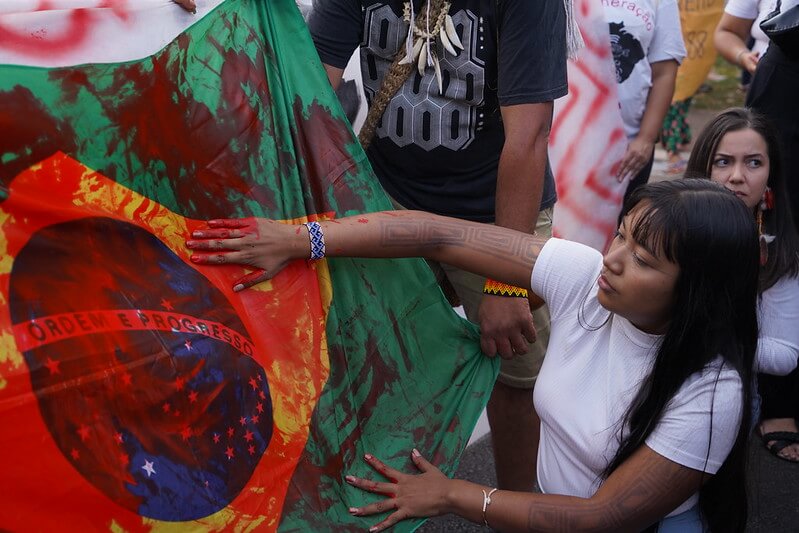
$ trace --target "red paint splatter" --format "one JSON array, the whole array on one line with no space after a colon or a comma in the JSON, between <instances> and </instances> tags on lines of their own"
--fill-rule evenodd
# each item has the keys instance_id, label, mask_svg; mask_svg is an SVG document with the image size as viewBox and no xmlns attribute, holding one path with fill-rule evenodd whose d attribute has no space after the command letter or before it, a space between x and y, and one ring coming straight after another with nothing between
<instances>
[{"instance_id":1,"label":"red paint splatter","mask_svg":"<svg viewBox=\"0 0 799 533\"><path fill-rule=\"evenodd\" d=\"M300 171L300 178L306 191L306 198L313 198L313 206L308 208L309 212L321 212L334 211L341 213L352 210L362 212L366 209L362 198L352 188L351 184L346 178L346 173L355 169L356 163L345 147L346 144L357 142L344 120L332 116L329 110L315 101L304 110L301 100L296 98L293 106L296 131L291 131ZM336 205L329 203L328 196L331 191L335 199Z\"/></svg>"},{"instance_id":2,"label":"red paint splatter","mask_svg":"<svg viewBox=\"0 0 799 533\"><path fill-rule=\"evenodd\" d=\"M199 58L190 57L191 37L184 33L158 54L141 61L119 66L109 83L102 68L89 66L55 70L50 77L62 88L64 101L74 102L79 92L84 89L98 100L107 118L120 131L108 145L108 156L118 153L121 144L133 158L106 157L98 169L111 178L124 181L141 174L142 169L162 178L181 201L182 214L197 218L218 218L245 213L245 202L252 200L268 209L276 207L274 192L264 185L259 185L260 177L274 171L269 162L254 156L272 135L271 124L263 124L259 117L270 117L271 97L267 83L266 60L262 51L251 58L246 53L226 48L210 38L209 43L216 46L222 58L220 71L213 74L221 79L219 103L213 108L195 98L188 86L185 65L187 61L200 62Z\"/></svg>"},{"instance_id":3,"label":"red paint splatter","mask_svg":"<svg viewBox=\"0 0 799 533\"><path fill-rule=\"evenodd\" d=\"M76 150L76 135L69 121L57 121L28 88L17 86L10 91L0 93L0 153L19 155L18 157L5 161L0 166L0 186L7 185L17 175L35 163L47 158L58 150L68 152Z\"/></svg>"},{"instance_id":4,"label":"red paint splatter","mask_svg":"<svg viewBox=\"0 0 799 533\"><path fill-rule=\"evenodd\" d=\"M258 401L254 393L244 402L238 393L245 376L265 372L256 362L214 339L192 337L197 353L180 354L189 334L124 330L72 337L24 352L41 415L55 443L66 456L76 441L72 427L87 427L79 431L79 437L92 452L74 466L87 480L121 506L137 511L142 500L127 489L135 480L116 456L101 452L119 444L118 434L130 435L123 447L136 441L143 450L154 450L173 461L192 465L215 458L210 443L204 439L187 448L185 438L200 435L219 426L233 405L248 413ZM109 309L132 310L153 308L165 297L177 308L226 325L246 339L244 326L224 295L145 230L107 218L89 217L40 229L17 254L9 282L9 309L15 325L40 317L80 312L87 317L95 310ZM192 380L208 366L224 371L224 379L217 383L201 379L192 385L203 393L196 403L175 392L185 381ZM58 376L50 373L45 363L49 360L60 361ZM271 416L259 428L260 435L271 435ZM47 328L68 328L67 324L53 321ZM88 412L93 419L82 426ZM88 426L93 430L87 442ZM160 280L161 288L152 285ZM120 386L126 380L130 387ZM100 377L88 380L87 375Z\"/></svg>"},{"instance_id":5,"label":"red paint splatter","mask_svg":"<svg viewBox=\"0 0 799 533\"><path fill-rule=\"evenodd\" d=\"M46 32L38 32L32 35L28 32L19 32L0 23L0 42L3 48L13 49L15 52L37 58L50 58L66 54L78 49L86 43L91 36L91 30L95 20L88 9L73 9L67 17L67 27L60 33L53 36Z\"/></svg>"}]
</instances>

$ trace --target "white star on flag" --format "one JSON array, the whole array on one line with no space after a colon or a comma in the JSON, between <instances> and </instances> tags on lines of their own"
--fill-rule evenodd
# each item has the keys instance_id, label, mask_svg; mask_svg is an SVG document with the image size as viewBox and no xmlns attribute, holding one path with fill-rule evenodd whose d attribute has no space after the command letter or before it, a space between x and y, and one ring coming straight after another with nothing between
<instances>
[{"instance_id":1,"label":"white star on flag","mask_svg":"<svg viewBox=\"0 0 799 533\"><path fill-rule=\"evenodd\" d=\"M151 475L156 473L153 462L152 462L145 460L145 465L141 467L141 468L147 472L148 477L148 479Z\"/></svg>"}]
</instances>

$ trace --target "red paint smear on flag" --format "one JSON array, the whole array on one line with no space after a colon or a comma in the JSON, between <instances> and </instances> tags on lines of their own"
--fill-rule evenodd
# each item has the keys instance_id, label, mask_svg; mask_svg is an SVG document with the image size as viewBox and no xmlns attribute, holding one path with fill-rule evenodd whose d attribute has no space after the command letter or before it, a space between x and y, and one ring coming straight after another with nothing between
<instances>
[{"instance_id":1,"label":"red paint smear on flag","mask_svg":"<svg viewBox=\"0 0 799 533\"><path fill-rule=\"evenodd\" d=\"M327 360L322 351L325 326L324 310L314 267L305 262L296 262L271 281L271 290L250 290L237 294L231 290L232 282L245 272L240 267L195 267L189 260L190 253L182 244L194 230L204 227L204 222L183 218L146 199L138 209L129 209L136 196L130 191L59 152L19 176L9 185L9 197L0 207L8 215L0 228L0 236L8 257L15 257L34 234L47 226L94 216L106 217L132 224L158 236L187 267L197 269L228 301L251 334L259 362L270 376L271 395L285 399L301 393L294 384L303 376L305 395L283 403L283 409L301 409L308 417L295 432L275 423L271 443L245 488L229 506L220 526L246 529L266 518L267 524L278 518L289 482L306 443L309 417L327 378ZM56 445L42 419L25 365L18 367L20 359L13 356L0 365L8 384L0 393L5 428L14 428L14 438L4 438L0 464L5 486L14 485L16 494L41 494L41 479L55 480L44 502L35 498L14 498L14 507L4 509L4 526L14 530L34 529L57 530L63 527L63 517L75 518L69 525L78 531L113 522L126 531L148 531L159 523L146 524L139 515L115 504L82 477ZM0 295L8 302L10 273L0 274ZM97 425L105 443L117 442L119 437L104 425ZM138 466L128 464L124 453L103 459L132 470ZM120 389L130 383L124 373L114 371L115 382ZM200 433L211 442L212 436L200 427L185 434L186 439ZM8 307L0 309L0 324L11 324ZM280 364L281 379L271 375L273 364ZM78 460L86 454L75 448L70 460ZM50 367L30 370L52 372L52 362ZM77 442L92 435L83 432ZM293 418L297 413L289 412L282 415Z\"/></svg>"}]
</instances>

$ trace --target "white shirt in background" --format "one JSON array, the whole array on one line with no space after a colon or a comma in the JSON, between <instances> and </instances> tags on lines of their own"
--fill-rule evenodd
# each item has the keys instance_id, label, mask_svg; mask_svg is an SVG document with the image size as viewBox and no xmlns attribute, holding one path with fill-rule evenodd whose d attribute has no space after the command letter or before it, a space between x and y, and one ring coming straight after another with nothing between
<instances>
[{"instance_id":1,"label":"white shirt in background","mask_svg":"<svg viewBox=\"0 0 799 533\"><path fill-rule=\"evenodd\" d=\"M651 63L668 60L676 60L679 64L686 54L681 28L677 0L601 0L605 17L611 29L611 45L616 65L619 103L626 135L631 139L638 134L652 82Z\"/></svg>"},{"instance_id":2,"label":"white shirt in background","mask_svg":"<svg viewBox=\"0 0 799 533\"><path fill-rule=\"evenodd\" d=\"M729 0L726 5L724 11L733 16L744 19L754 20L749 34L755 39L755 44L752 50L757 52L762 56L768 48L769 40L765 34L760 28L760 23L776 8L777 0ZM799 0L783 0L781 4L781 12L784 12L799 3Z\"/></svg>"},{"instance_id":3,"label":"white shirt in background","mask_svg":"<svg viewBox=\"0 0 799 533\"><path fill-rule=\"evenodd\" d=\"M792 277L784 277L763 293L758 306L758 316L760 332L756 357L756 371L764 373L778 375L787 375L796 368L799 355L799 279Z\"/></svg>"}]
</instances>

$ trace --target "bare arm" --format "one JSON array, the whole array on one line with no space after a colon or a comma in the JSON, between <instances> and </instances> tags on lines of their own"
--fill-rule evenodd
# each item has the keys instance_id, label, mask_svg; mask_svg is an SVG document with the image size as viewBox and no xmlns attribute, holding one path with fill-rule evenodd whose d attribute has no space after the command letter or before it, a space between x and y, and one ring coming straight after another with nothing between
<instances>
[{"instance_id":1,"label":"bare arm","mask_svg":"<svg viewBox=\"0 0 799 533\"><path fill-rule=\"evenodd\" d=\"M531 271L545 240L531 235L499 227L454 219L416 211L403 211L368 214L319 223L325 235L327 257L423 257L447 263L472 272L521 287L530 288ZM239 264L259 269L236 285L239 290L273 277L290 261L309 258L309 237L307 228L263 219L209 221L209 229L195 231L186 245L195 252L191 260L199 264Z\"/></svg>"},{"instance_id":2,"label":"bare arm","mask_svg":"<svg viewBox=\"0 0 799 533\"><path fill-rule=\"evenodd\" d=\"M551 102L544 103L511 105L501 107L505 139L498 166L495 212L495 225L533 234L537 221L542 194L547 155L547 144L551 123L553 106ZM544 303L538 298L512 298L494 295L483 295L478 312L481 329L481 347L484 353L490 356L497 354L505 358L511 358L516 354L523 354L528 351L529 343L535 340L536 334L530 307L538 307Z\"/></svg>"},{"instance_id":3,"label":"bare arm","mask_svg":"<svg viewBox=\"0 0 799 533\"><path fill-rule=\"evenodd\" d=\"M796 368L799 357L799 330L796 326L799 322L799 279L784 277L763 294L760 302L761 308L761 326L756 355L756 367L759 372L778 375L786 375L790 373Z\"/></svg>"},{"instance_id":4,"label":"bare arm","mask_svg":"<svg viewBox=\"0 0 799 533\"><path fill-rule=\"evenodd\" d=\"M327 64L323 64L325 70L329 81L334 91L338 89L343 77L344 69L338 68Z\"/></svg>"},{"instance_id":5,"label":"bare arm","mask_svg":"<svg viewBox=\"0 0 799 533\"><path fill-rule=\"evenodd\" d=\"M649 92L638 135L629 144L627 150L618 171L618 177L621 181L627 176L634 177L650 160L665 117L673 96L678 67L677 60L666 60L652 63L652 86Z\"/></svg>"},{"instance_id":6,"label":"bare arm","mask_svg":"<svg viewBox=\"0 0 799 533\"><path fill-rule=\"evenodd\" d=\"M542 195L547 155L547 145L552 120L553 106L552 102L536 104L524 104L501 107L505 135L505 142L501 153L498 170L496 198L496 225L532 234L535 227Z\"/></svg>"},{"instance_id":7,"label":"bare arm","mask_svg":"<svg viewBox=\"0 0 799 533\"><path fill-rule=\"evenodd\" d=\"M749 51L745 44L748 39L754 20L740 18L724 13L714 33L714 43L718 51L726 60L735 65L744 68L751 73L755 71L758 60L757 54Z\"/></svg>"},{"instance_id":8,"label":"bare arm","mask_svg":"<svg viewBox=\"0 0 799 533\"><path fill-rule=\"evenodd\" d=\"M643 446L609 477L594 496L588 498L503 491L493 493L486 515L486 520L492 528L502 531L547 532L575 532L584 531L599 532L640 531L664 517L699 489L704 477L701 472L679 465ZM491 488L465 481L448 479L436 468L420 456L412 454L413 461L421 471L422 475L408 475L389 468L373 457L367 455L367 462L388 479L396 479L397 483L382 483L348 477L347 481L360 488L373 492L394 495L384 500L355 510L354 515L368 515L392 509L397 510L376 526L378 531L406 518L454 513L474 522L482 523L483 490L488 492Z\"/></svg>"},{"instance_id":9,"label":"bare arm","mask_svg":"<svg viewBox=\"0 0 799 533\"><path fill-rule=\"evenodd\" d=\"M650 89L638 136L645 139L654 145L661 131L664 118L672 101L679 64L674 60L668 60L651 63L652 75L652 85Z\"/></svg>"}]
</instances>

